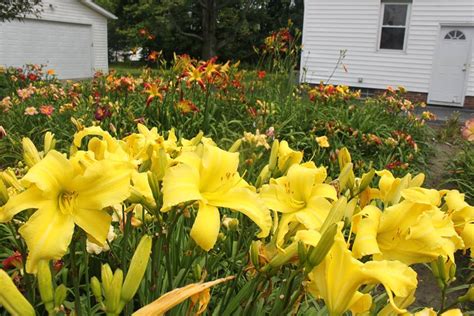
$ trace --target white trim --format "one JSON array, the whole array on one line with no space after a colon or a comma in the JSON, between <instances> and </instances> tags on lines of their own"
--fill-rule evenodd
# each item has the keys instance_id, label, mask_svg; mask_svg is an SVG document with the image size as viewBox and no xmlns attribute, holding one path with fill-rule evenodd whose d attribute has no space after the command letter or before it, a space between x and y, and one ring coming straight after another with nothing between
<instances>
[{"instance_id":1,"label":"white trim","mask_svg":"<svg viewBox=\"0 0 474 316\"><path fill-rule=\"evenodd\" d=\"M378 35L376 45L376 51L379 52L402 53L406 53L407 49L408 36L411 17L411 10L412 2L398 2L395 0L387 2L381 2L379 14ZM405 28L404 41L403 45L403 49L392 49L380 48L382 33L382 28L384 27L383 22L385 10L385 5L406 5L407 7L405 26L384 26L391 28Z\"/></svg>"},{"instance_id":2,"label":"white trim","mask_svg":"<svg viewBox=\"0 0 474 316\"><path fill-rule=\"evenodd\" d=\"M473 25L466 25L466 23L444 23L440 23L438 29L438 33L437 42L435 50L433 57L432 69L431 73L430 84L428 88L427 99L427 103L437 105L442 105L454 107L464 107L465 99L467 93L468 83L470 75L470 71L471 67L467 66L464 77L464 86L462 90L462 94L460 103L454 103L434 101L430 101L430 94L434 79L435 75L435 63L438 62L439 53L442 42L445 40L442 34L443 28L447 28L452 27L452 28L461 27L466 27L471 28L469 36L470 43L469 44L468 56L472 56L473 50L474 41L474 23L467 23L468 24L473 24ZM469 58L467 62L469 64L471 58Z\"/></svg>"},{"instance_id":3,"label":"white trim","mask_svg":"<svg viewBox=\"0 0 474 316\"><path fill-rule=\"evenodd\" d=\"M96 4L90 0L79 0L81 3L87 6L91 9L106 17L110 19L114 19L114 20L118 19L115 15Z\"/></svg>"}]
</instances>

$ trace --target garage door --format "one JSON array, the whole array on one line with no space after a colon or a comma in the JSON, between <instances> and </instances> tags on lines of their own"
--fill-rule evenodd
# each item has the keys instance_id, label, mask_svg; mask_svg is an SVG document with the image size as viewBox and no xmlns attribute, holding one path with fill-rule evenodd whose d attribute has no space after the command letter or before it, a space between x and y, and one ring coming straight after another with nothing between
<instances>
[{"instance_id":1,"label":"garage door","mask_svg":"<svg viewBox=\"0 0 474 316\"><path fill-rule=\"evenodd\" d=\"M49 69L54 69L60 79L86 78L92 76L92 33L91 26L87 25L46 21L29 20L0 24L0 44L2 47L0 57L0 64L11 66L21 66L28 63L39 64L46 64Z\"/></svg>"}]
</instances>

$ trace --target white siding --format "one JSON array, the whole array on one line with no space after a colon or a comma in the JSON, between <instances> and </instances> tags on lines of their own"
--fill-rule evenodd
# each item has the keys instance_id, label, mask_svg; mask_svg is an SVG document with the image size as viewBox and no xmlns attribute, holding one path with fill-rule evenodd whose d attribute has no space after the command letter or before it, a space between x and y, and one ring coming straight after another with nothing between
<instances>
[{"instance_id":1,"label":"white siding","mask_svg":"<svg viewBox=\"0 0 474 316\"><path fill-rule=\"evenodd\" d=\"M348 67L346 73L341 66L337 68L330 83L378 89L384 89L388 86L404 86L410 91L427 93L430 85L433 59L437 44L441 23L471 23L474 27L474 0L413 0L409 22L406 48L405 52L378 51L378 43L381 0L306 0L305 5L302 58L301 63L302 79L311 83L326 82L334 69L338 59L340 50L348 49L343 63ZM466 94L474 97L474 69L470 69ZM363 78L363 83L358 82L358 78ZM474 67L474 53L471 66Z\"/></svg>"},{"instance_id":2,"label":"white siding","mask_svg":"<svg viewBox=\"0 0 474 316\"><path fill-rule=\"evenodd\" d=\"M93 52L92 59L93 68L96 70L108 71L107 37L107 20L104 16L84 5L78 0L43 0L43 10L40 19L47 21L53 21L78 24L90 25L92 30ZM4 37L2 29L2 24L0 24L0 63L1 65L3 60L7 58L3 56L4 49L1 48L4 44ZM20 46L17 53L22 54L22 48ZM24 64L29 63L29 61L25 59Z\"/></svg>"},{"instance_id":3,"label":"white siding","mask_svg":"<svg viewBox=\"0 0 474 316\"><path fill-rule=\"evenodd\" d=\"M92 50L92 31L90 25L28 19L21 21L14 21L2 25L3 39L3 54L2 63L11 66L20 67L24 65L26 61L33 64L47 65L47 69L54 69L59 79L76 79L92 77L93 73ZM17 49L21 46L21 50Z\"/></svg>"}]
</instances>

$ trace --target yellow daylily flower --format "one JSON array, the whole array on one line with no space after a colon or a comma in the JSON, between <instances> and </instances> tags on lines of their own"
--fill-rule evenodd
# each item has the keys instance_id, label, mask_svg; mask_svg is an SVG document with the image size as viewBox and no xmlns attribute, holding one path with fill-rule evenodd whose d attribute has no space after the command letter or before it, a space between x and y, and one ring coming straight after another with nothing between
<instances>
[{"instance_id":1,"label":"yellow daylily flower","mask_svg":"<svg viewBox=\"0 0 474 316\"><path fill-rule=\"evenodd\" d=\"M415 302L415 295L416 289L414 289L408 296L404 297L396 297L395 296L394 301L397 307L401 309L405 309ZM378 312L377 316L396 316L400 314L393 308L392 304L387 304L383 309Z\"/></svg>"},{"instance_id":2,"label":"yellow daylily flower","mask_svg":"<svg viewBox=\"0 0 474 316\"><path fill-rule=\"evenodd\" d=\"M345 241L342 233L340 229L336 235L334 244L330 251L321 264L315 267L309 274L310 282L308 288L309 292L315 297L323 299L328 309L330 315L340 315L346 311L351 309L355 312L362 312L368 310L371 304L371 299L367 294L363 294L357 291L363 284L383 284L393 308L400 313L407 311L402 309L395 305L394 297L407 297L417 286L417 279L416 272L404 264L398 261L373 261L362 263L354 258Z\"/></svg>"},{"instance_id":3,"label":"yellow daylily flower","mask_svg":"<svg viewBox=\"0 0 474 316\"><path fill-rule=\"evenodd\" d=\"M287 141L284 140L279 143L278 154L278 159L277 164L278 168L283 175L291 166L295 164L299 164L302 161L303 157L303 152L299 151L296 151L290 148Z\"/></svg>"},{"instance_id":4,"label":"yellow daylily flower","mask_svg":"<svg viewBox=\"0 0 474 316\"><path fill-rule=\"evenodd\" d=\"M230 153L211 145L203 145L197 152L186 152L177 158L178 164L167 169L163 182L163 206L161 211L166 212L176 205L191 201L199 201L199 209L191 231L191 236L201 248L208 251L213 247L217 239L220 227L220 215L217 207L224 207L241 212L247 216L259 226L261 230L258 236L262 238L268 236L272 223L271 215L250 185L238 175L239 153Z\"/></svg>"},{"instance_id":5,"label":"yellow daylily flower","mask_svg":"<svg viewBox=\"0 0 474 316\"><path fill-rule=\"evenodd\" d=\"M111 216L103 209L111 205L122 202L129 196L129 186L132 167L128 164L109 161L97 161L86 168L84 172L59 152L51 150L46 157L31 168L21 181L25 184L26 190L10 198L0 212L0 222L6 222L12 219L14 215L25 209L37 209L24 225L19 228L20 235L26 240L29 252L25 270L30 273L36 273L38 262L43 259L59 259L66 253L73 234L75 224L82 228L89 236L91 240L102 246L108 233L111 220Z\"/></svg>"},{"instance_id":6,"label":"yellow daylily flower","mask_svg":"<svg viewBox=\"0 0 474 316\"><path fill-rule=\"evenodd\" d=\"M401 194L405 200L382 211L373 205L366 206L363 210L354 216L354 231L356 235L353 248L354 257L359 258L368 255L374 255L374 259L398 260L408 264L432 262L441 254L454 260L454 252L463 247L463 242L454 229L453 221L434 205L438 203L440 195L430 190L418 188L405 189Z\"/></svg>"},{"instance_id":7,"label":"yellow daylily flower","mask_svg":"<svg viewBox=\"0 0 474 316\"><path fill-rule=\"evenodd\" d=\"M131 196L130 200L133 202L139 202L143 203L148 206L156 207L156 205L152 190L149 185L147 173L143 173L133 172L131 178L132 179Z\"/></svg>"},{"instance_id":8,"label":"yellow daylily flower","mask_svg":"<svg viewBox=\"0 0 474 316\"><path fill-rule=\"evenodd\" d=\"M431 308L424 308L424 309L420 311L409 315L420 316L437 316L438 314ZM440 314L440 316L462 316L463 314L460 309L450 309L452 310L448 310Z\"/></svg>"},{"instance_id":9,"label":"yellow daylily flower","mask_svg":"<svg viewBox=\"0 0 474 316\"><path fill-rule=\"evenodd\" d=\"M155 126L151 130L139 123L137 126L138 132L124 138L124 140L127 145L129 154L135 158L133 159L139 159L143 162L152 158L151 153L163 148L168 155L179 150L177 143L177 138L174 129L171 129L168 133L167 140L160 134Z\"/></svg>"},{"instance_id":10,"label":"yellow daylily flower","mask_svg":"<svg viewBox=\"0 0 474 316\"><path fill-rule=\"evenodd\" d=\"M328 184L323 183L327 176L326 169L322 167L317 168L313 162L309 162L301 165L292 165L288 171L287 175L276 179L271 179L270 183L261 187L260 196L270 210L283 213L278 227L276 239L276 246L281 247L292 223L302 223L307 229L314 230L318 230L326 218L331 208L331 200L337 200L337 193L334 187Z\"/></svg>"},{"instance_id":11,"label":"yellow daylily flower","mask_svg":"<svg viewBox=\"0 0 474 316\"><path fill-rule=\"evenodd\" d=\"M387 205L393 205L399 202L401 198L401 194L402 190L412 187L417 187L421 186L424 180L424 174L421 173L416 176L412 178L411 174L407 174L404 178L395 178L391 172L387 170L383 170L381 171L376 171L377 175L381 177L379 181L379 193L378 197Z\"/></svg>"},{"instance_id":12,"label":"yellow daylily flower","mask_svg":"<svg viewBox=\"0 0 474 316\"><path fill-rule=\"evenodd\" d=\"M106 159L109 160L126 162L131 161L131 159L127 152L124 150L125 146L124 142L113 137L107 132L97 126L93 126L82 129L74 135L72 151L72 154L75 154L81 146L83 139L88 136L99 136L102 138L94 137L88 142L88 151L94 153L95 160L102 160Z\"/></svg>"},{"instance_id":13,"label":"yellow daylily flower","mask_svg":"<svg viewBox=\"0 0 474 316\"><path fill-rule=\"evenodd\" d=\"M468 203L464 201L465 195L456 190L452 190L447 192L444 198L448 209L447 213L451 215L451 219L453 220L455 229L464 242L465 249L471 248L471 256L474 256L474 206L469 205Z\"/></svg>"},{"instance_id":14,"label":"yellow daylily flower","mask_svg":"<svg viewBox=\"0 0 474 316\"><path fill-rule=\"evenodd\" d=\"M204 134L201 130L196 136L189 140L181 137L180 142L182 147L181 148L182 151L185 152L191 151L195 151L198 145L202 144L203 145L208 145L217 146L215 142L210 138L204 136Z\"/></svg>"},{"instance_id":15,"label":"yellow daylily flower","mask_svg":"<svg viewBox=\"0 0 474 316\"><path fill-rule=\"evenodd\" d=\"M316 142L318 143L319 147L326 148L330 147L330 146L327 136L322 136L320 137L316 137Z\"/></svg>"}]
</instances>

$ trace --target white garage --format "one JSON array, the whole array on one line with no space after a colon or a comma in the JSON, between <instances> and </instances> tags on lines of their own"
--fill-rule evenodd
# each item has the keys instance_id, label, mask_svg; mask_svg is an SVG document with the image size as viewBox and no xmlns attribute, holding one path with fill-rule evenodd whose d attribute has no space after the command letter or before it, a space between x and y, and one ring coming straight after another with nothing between
<instances>
[{"instance_id":1,"label":"white garage","mask_svg":"<svg viewBox=\"0 0 474 316\"><path fill-rule=\"evenodd\" d=\"M108 71L107 38L107 19L116 17L89 0L46 0L43 6L44 10L40 18L28 18L21 21L13 21L0 24L0 65L20 67L26 64L44 64L49 69L54 69L59 79L76 79L92 77L95 71Z\"/></svg>"}]
</instances>

